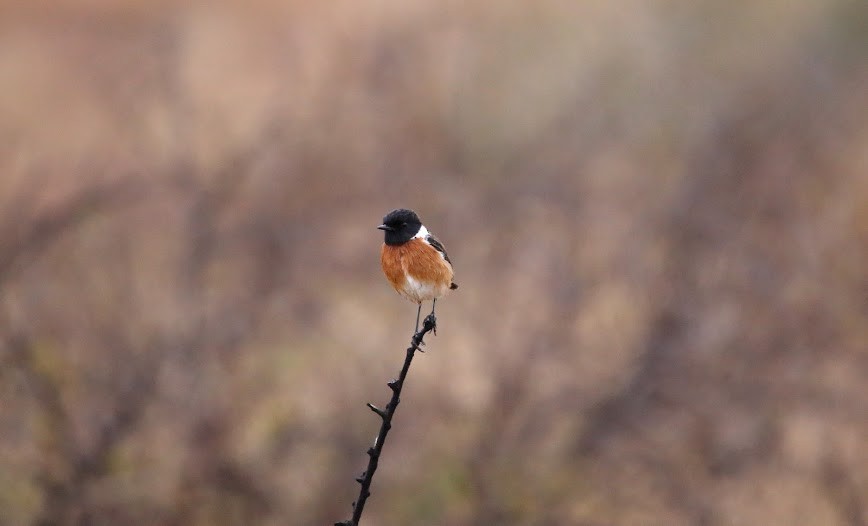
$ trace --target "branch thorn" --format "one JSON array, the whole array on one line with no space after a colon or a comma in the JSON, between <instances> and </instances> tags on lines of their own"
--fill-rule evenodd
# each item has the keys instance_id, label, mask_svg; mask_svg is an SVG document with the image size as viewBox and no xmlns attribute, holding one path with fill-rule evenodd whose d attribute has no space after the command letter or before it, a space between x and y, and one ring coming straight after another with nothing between
<instances>
[{"instance_id":1,"label":"branch thorn","mask_svg":"<svg viewBox=\"0 0 868 526\"><path fill-rule=\"evenodd\" d=\"M366 403L367 407L380 416L381 418L386 419L387 415L386 412L370 403Z\"/></svg>"}]
</instances>

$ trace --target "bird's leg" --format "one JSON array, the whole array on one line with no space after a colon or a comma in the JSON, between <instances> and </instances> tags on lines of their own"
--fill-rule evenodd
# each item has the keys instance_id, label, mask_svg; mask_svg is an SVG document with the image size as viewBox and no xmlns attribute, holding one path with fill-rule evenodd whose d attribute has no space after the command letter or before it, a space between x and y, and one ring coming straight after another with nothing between
<instances>
[{"instance_id":1,"label":"bird's leg","mask_svg":"<svg viewBox=\"0 0 868 526\"><path fill-rule=\"evenodd\" d=\"M419 302L417 312L416 324L416 328L414 333L414 337L419 331L419 321L421 312L422 302ZM425 341L420 341L418 346L417 349L419 352L425 352L420 347L425 345Z\"/></svg>"},{"instance_id":2,"label":"bird's leg","mask_svg":"<svg viewBox=\"0 0 868 526\"><path fill-rule=\"evenodd\" d=\"M433 329L432 330L435 336L436 336L437 332L436 331L436 318L435 314L436 298L434 298L432 302L432 310L429 316L427 318L426 316L426 321L430 318L433 325Z\"/></svg>"}]
</instances>

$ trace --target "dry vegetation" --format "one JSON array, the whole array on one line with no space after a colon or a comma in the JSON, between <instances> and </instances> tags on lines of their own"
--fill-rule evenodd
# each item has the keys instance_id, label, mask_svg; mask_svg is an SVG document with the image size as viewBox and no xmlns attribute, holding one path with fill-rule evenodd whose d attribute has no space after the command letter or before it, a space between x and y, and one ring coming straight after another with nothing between
<instances>
[{"instance_id":1,"label":"dry vegetation","mask_svg":"<svg viewBox=\"0 0 868 526\"><path fill-rule=\"evenodd\" d=\"M0 9L0 525L317 525L346 518L377 422L363 402L384 403L410 334L416 310L392 293L378 271L379 219L392 206L413 206L448 245L462 287L439 308L440 332L414 366L363 520L370 525L865 525L868 519L868 13L863 0L714 2L396 1L259 2L190 7L168 1L9 2Z\"/></svg>"}]
</instances>

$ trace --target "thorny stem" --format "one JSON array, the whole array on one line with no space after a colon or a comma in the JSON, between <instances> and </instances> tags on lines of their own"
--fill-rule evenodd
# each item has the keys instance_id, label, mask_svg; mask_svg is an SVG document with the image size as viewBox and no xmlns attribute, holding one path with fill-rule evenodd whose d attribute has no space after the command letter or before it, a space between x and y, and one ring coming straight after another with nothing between
<instances>
[{"instance_id":1,"label":"thorny stem","mask_svg":"<svg viewBox=\"0 0 868 526\"><path fill-rule=\"evenodd\" d=\"M358 526L366 501L370 494L370 488L387 435L391 427L391 423L396 409L400 401L401 391L415 353L423 343L423 339L426 333L436 330L436 319L433 312L424 319L422 329L415 333L411 340L411 346L407 348L405 360L398 378L387 383L392 392L391 400L383 410L369 403L366 406L381 417L382 423L374 444L367 452L369 459L367 468L360 476L355 479L361 486L358 499L353 503L353 514L351 520L335 523L335 526Z\"/></svg>"}]
</instances>

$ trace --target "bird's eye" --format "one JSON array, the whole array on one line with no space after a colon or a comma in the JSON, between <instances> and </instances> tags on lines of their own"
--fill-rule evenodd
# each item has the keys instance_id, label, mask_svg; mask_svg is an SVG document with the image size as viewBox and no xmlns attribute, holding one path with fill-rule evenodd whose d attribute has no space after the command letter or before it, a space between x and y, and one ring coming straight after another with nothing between
<instances>
[{"instance_id":1,"label":"bird's eye","mask_svg":"<svg viewBox=\"0 0 868 526\"><path fill-rule=\"evenodd\" d=\"M406 227L408 224L407 222L403 222L401 225L402 227Z\"/></svg>"}]
</instances>

